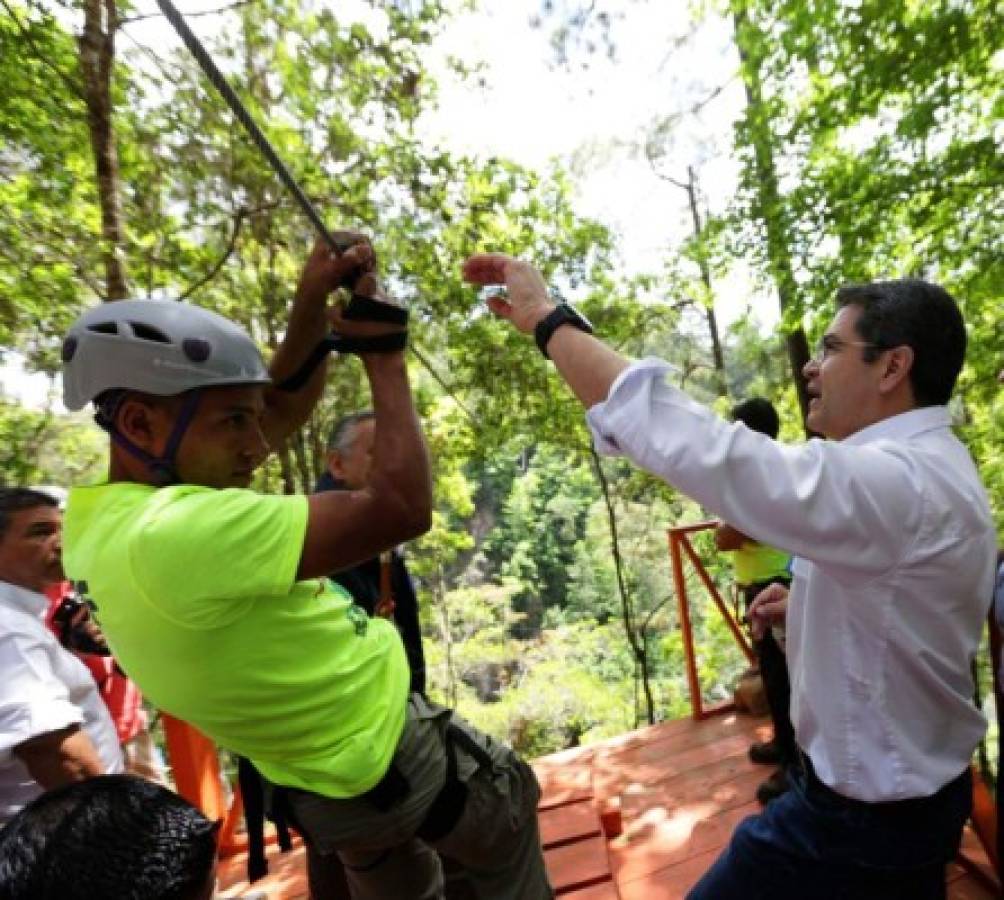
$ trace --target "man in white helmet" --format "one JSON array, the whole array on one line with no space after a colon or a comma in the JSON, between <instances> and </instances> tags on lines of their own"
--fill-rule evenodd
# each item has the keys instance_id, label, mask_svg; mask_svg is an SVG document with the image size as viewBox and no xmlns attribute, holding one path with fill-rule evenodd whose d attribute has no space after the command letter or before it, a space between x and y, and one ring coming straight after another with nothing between
<instances>
[{"instance_id":1,"label":"man in white helmet","mask_svg":"<svg viewBox=\"0 0 1004 900\"><path fill-rule=\"evenodd\" d=\"M168 301L118 301L85 312L71 328L63 347L65 403L74 410L94 401L99 422L113 439L108 483L72 490L66 513L64 551L67 572L89 598L115 657L156 706L193 724L221 745L253 761L316 855L339 853L355 898L429 898L442 896L441 864L429 845L462 864L482 897L533 900L550 896L534 817L539 788L526 763L409 689L408 661L393 624L371 619L326 577L424 532L430 523L431 493L427 453L409 389L404 358L406 313L388 302L375 280L373 248L359 235L348 249L336 256L320 243L307 261L292 306L285 338L268 371L245 331L210 311ZM358 353L370 383L376 425L371 477L361 489L304 496L266 496L247 490L253 470L307 418L323 388L326 350ZM353 301L344 312L327 310L328 295L345 282L353 286ZM326 337L329 318L338 332Z\"/></svg>"}]
</instances>

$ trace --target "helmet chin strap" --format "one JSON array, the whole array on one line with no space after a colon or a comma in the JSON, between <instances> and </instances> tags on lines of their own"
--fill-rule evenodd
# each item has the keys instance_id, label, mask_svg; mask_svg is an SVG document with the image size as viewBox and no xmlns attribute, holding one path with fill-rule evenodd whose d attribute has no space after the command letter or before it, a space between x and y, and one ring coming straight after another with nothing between
<instances>
[{"instance_id":1,"label":"helmet chin strap","mask_svg":"<svg viewBox=\"0 0 1004 900\"><path fill-rule=\"evenodd\" d=\"M166 443L162 455L156 456L139 447L123 435L115 425L116 414L126 392L106 406L99 406L94 418L97 424L108 433L115 443L135 458L146 464L153 478L153 483L160 487L182 483L176 469L175 458L181 442L197 410L201 397L201 389L195 389L186 393L185 399Z\"/></svg>"}]
</instances>

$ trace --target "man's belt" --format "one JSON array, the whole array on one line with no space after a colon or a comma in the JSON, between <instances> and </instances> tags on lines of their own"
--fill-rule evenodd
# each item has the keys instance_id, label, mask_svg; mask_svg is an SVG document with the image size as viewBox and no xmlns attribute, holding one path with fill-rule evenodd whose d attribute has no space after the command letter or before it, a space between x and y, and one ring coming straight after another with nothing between
<instances>
[{"instance_id":1,"label":"man's belt","mask_svg":"<svg viewBox=\"0 0 1004 900\"><path fill-rule=\"evenodd\" d=\"M821 781L816 773L810 758L800 747L796 747L797 752L794 764L796 771L804 777L809 795L814 794L824 797L827 802L849 808L866 809L900 815L912 815L930 805L940 803L944 795L957 786L958 782L971 776L969 768L965 769L959 776L930 796L896 800L868 801L844 796Z\"/></svg>"}]
</instances>

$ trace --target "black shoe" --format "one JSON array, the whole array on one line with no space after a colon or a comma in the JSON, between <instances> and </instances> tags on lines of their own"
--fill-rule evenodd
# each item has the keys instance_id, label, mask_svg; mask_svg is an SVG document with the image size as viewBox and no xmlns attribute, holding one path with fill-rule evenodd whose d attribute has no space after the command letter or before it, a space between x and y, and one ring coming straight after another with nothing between
<instances>
[{"instance_id":1,"label":"black shoe","mask_svg":"<svg viewBox=\"0 0 1004 900\"><path fill-rule=\"evenodd\" d=\"M777 744L773 739L769 741L762 741L751 744L748 751L749 757L753 763L765 765L779 765L781 762L781 756L779 748Z\"/></svg>"},{"instance_id":2,"label":"black shoe","mask_svg":"<svg viewBox=\"0 0 1004 900\"><path fill-rule=\"evenodd\" d=\"M786 773L783 768L779 768L756 788L755 796L759 803L765 805L783 794L789 789L788 781Z\"/></svg>"}]
</instances>

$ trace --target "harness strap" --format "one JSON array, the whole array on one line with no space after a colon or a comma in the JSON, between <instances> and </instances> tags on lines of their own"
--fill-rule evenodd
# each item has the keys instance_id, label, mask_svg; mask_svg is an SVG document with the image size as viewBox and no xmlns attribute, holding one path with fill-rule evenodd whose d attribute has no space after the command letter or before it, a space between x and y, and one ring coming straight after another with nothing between
<instances>
[{"instance_id":1,"label":"harness strap","mask_svg":"<svg viewBox=\"0 0 1004 900\"><path fill-rule=\"evenodd\" d=\"M416 830L416 836L428 843L433 843L443 838L453 830L463 814L469 793L467 785L458 778L457 747L461 748L476 760L480 768L493 768L491 754L458 726L449 721L444 736L444 748L447 762L444 784L431 803L421 824ZM388 812L411 793L411 784L392 760L386 773L374 787L360 796L382 812ZM272 805L295 826L299 828L289 800L289 789L275 786L272 793ZM367 871L377 867L388 857L389 850L356 871Z\"/></svg>"},{"instance_id":2,"label":"harness strap","mask_svg":"<svg viewBox=\"0 0 1004 900\"><path fill-rule=\"evenodd\" d=\"M455 749L450 739L450 724L447 728L445 747L447 760L447 769L444 784L433 800L422 823L416 831L416 835L425 842L432 843L444 837L453 829L460 818L466 805L468 794L467 785L459 780L457 773L457 763Z\"/></svg>"},{"instance_id":3,"label":"harness strap","mask_svg":"<svg viewBox=\"0 0 1004 900\"><path fill-rule=\"evenodd\" d=\"M382 335L365 337L350 337L334 332L330 335L331 349L343 353L380 353L397 352L405 349L407 342L407 330Z\"/></svg>"},{"instance_id":4,"label":"harness strap","mask_svg":"<svg viewBox=\"0 0 1004 900\"><path fill-rule=\"evenodd\" d=\"M369 802L381 812L387 812L410 794L411 787L407 779L392 760L388 769L378 783L360 796Z\"/></svg>"},{"instance_id":5,"label":"harness strap","mask_svg":"<svg viewBox=\"0 0 1004 900\"><path fill-rule=\"evenodd\" d=\"M396 607L391 581L392 551L384 551L379 556L379 598L374 610L376 616L393 620Z\"/></svg>"},{"instance_id":6,"label":"harness strap","mask_svg":"<svg viewBox=\"0 0 1004 900\"><path fill-rule=\"evenodd\" d=\"M493 768L493 762L490 754L458 726L451 722L446 726L445 745L447 760L447 772L443 787L433 801L422 824L416 831L417 836L427 842L432 843L444 837L452 831L463 814L469 793L467 785L457 777L457 746L461 747L478 762L480 768Z\"/></svg>"},{"instance_id":7,"label":"harness strap","mask_svg":"<svg viewBox=\"0 0 1004 900\"><path fill-rule=\"evenodd\" d=\"M175 456L187 429L195 415L201 398L201 389L194 389L186 393L184 402L167 441L162 455L158 456L149 453L133 443L119 432L115 424L115 416L126 392L122 392L107 409L100 405L94 417L97 424L108 433L113 441L133 456L146 464L153 474L159 487L180 483L175 464Z\"/></svg>"},{"instance_id":8,"label":"harness strap","mask_svg":"<svg viewBox=\"0 0 1004 900\"><path fill-rule=\"evenodd\" d=\"M404 307L391 303L375 299L369 296L353 293L343 312L343 317L348 320L377 322L404 325L408 323L408 311Z\"/></svg>"},{"instance_id":9,"label":"harness strap","mask_svg":"<svg viewBox=\"0 0 1004 900\"><path fill-rule=\"evenodd\" d=\"M407 330L383 335L368 337L349 337L333 332L319 342L311 352L301 366L292 375L275 385L275 389L287 392L294 392L302 388L328 353L332 352L349 353L382 353L397 352L405 349L407 342Z\"/></svg>"}]
</instances>

